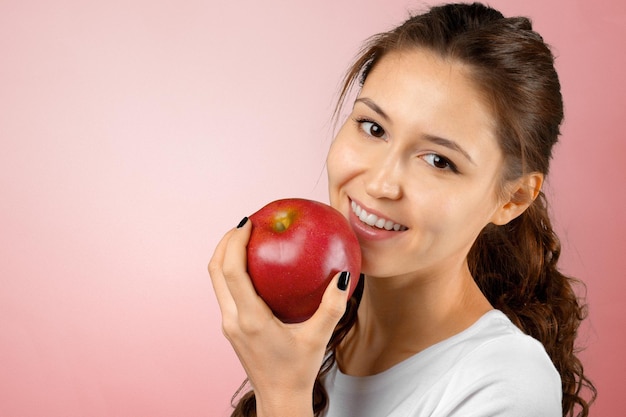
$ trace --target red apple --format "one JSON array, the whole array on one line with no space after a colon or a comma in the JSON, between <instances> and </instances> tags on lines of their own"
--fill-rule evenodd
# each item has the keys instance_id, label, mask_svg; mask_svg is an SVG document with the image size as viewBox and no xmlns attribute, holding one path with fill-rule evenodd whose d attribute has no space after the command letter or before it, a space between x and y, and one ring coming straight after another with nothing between
<instances>
[{"instance_id":1,"label":"red apple","mask_svg":"<svg viewBox=\"0 0 626 417\"><path fill-rule=\"evenodd\" d=\"M252 230L247 249L248 271L257 292L280 320L287 323L301 322L311 317L318 308L325 290L335 274L342 271L347 271L351 273L349 292L350 296L358 283L361 264L361 253L359 243L346 218L334 208L319 202L303 199L291 198L272 202L262 208L251 216Z\"/></svg>"}]
</instances>

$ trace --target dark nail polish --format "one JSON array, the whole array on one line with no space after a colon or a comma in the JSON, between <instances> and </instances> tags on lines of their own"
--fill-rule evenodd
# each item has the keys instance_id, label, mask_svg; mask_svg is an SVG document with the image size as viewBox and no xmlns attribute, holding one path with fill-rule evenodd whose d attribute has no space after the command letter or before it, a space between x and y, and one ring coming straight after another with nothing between
<instances>
[{"instance_id":1,"label":"dark nail polish","mask_svg":"<svg viewBox=\"0 0 626 417\"><path fill-rule=\"evenodd\" d=\"M342 271L340 275L337 284L338 289L342 290L340 291L345 291L348 287L350 279L350 272L346 271Z\"/></svg>"},{"instance_id":2,"label":"dark nail polish","mask_svg":"<svg viewBox=\"0 0 626 417\"><path fill-rule=\"evenodd\" d=\"M248 219L248 217L244 217L239 223L237 226L237 228L241 228L242 227L247 223Z\"/></svg>"}]
</instances>

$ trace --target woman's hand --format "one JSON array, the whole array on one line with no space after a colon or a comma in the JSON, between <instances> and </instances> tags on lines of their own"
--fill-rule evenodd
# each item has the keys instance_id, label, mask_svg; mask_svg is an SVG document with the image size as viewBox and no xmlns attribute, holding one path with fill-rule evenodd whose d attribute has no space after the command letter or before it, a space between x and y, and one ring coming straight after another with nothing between
<instances>
[{"instance_id":1,"label":"woman's hand","mask_svg":"<svg viewBox=\"0 0 626 417\"><path fill-rule=\"evenodd\" d=\"M316 313L306 322L294 324L285 324L275 317L270 309L256 293L247 272L246 247L251 231L251 222L247 222L239 227L228 232L219 243L209 264L209 271L222 315L222 331L235 350L255 392L258 416L312 416L312 396L313 386L324 356L326 346L336 325L345 311L348 291L338 289L339 274L335 276L325 293L320 306Z\"/></svg>"}]
</instances>

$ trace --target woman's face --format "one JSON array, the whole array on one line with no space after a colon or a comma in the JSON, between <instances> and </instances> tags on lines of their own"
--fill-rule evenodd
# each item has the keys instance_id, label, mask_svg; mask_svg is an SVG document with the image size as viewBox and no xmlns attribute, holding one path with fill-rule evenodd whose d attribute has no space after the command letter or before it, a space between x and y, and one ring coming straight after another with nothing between
<instances>
[{"instance_id":1,"label":"woman's face","mask_svg":"<svg viewBox=\"0 0 626 417\"><path fill-rule=\"evenodd\" d=\"M502 167L502 155L495 137L494 117L467 76L467 68L458 62L445 60L425 49L387 54L370 72L349 116L332 145L327 160L331 205L341 211L349 220L359 239L363 255L363 273L381 277L418 273L437 276L464 266L467 254L479 232L494 216L502 204L498 200L499 175Z\"/></svg>"}]
</instances>

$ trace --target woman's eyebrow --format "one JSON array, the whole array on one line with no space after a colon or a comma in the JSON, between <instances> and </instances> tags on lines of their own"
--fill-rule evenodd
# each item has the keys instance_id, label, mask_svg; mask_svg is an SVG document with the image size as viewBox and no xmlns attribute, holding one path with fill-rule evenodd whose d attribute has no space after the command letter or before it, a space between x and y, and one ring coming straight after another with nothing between
<instances>
[{"instance_id":1,"label":"woman's eyebrow","mask_svg":"<svg viewBox=\"0 0 626 417\"><path fill-rule=\"evenodd\" d=\"M385 121L389 122L390 120L389 116L383 111L381 107L376 104L372 99L365 97L360 97L355 100L355 105L358 101L366 105L371 108L371 109L382 117Z\"/></svg>"},{"instance_id":2,"label":"woman's eyebrow","mask_svg":"<svg viewBox=\"0 0 626 417\"><path fill-rule=\"evenodd\" d=\"M455 141L437 136L431 135L424 135L425 139L430 142L438 145L446 147L454 151L456 151L463 155L468 161L474 165L477 165L473 160L468 152Z\"/></svg>"}]
</instances>

